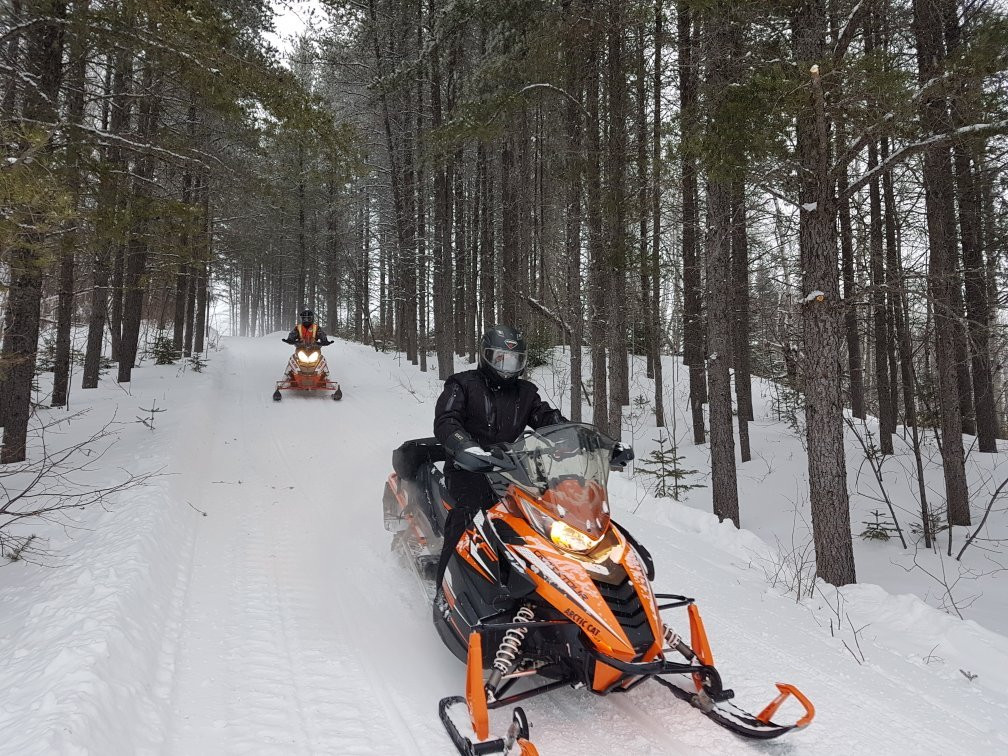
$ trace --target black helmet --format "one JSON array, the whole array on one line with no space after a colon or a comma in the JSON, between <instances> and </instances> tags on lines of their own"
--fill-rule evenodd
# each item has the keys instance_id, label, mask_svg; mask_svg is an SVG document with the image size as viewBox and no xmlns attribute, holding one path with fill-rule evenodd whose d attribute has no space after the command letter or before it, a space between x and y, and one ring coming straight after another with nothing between
<instances>
[{"instance_id":1,"label":"black helmet","mask_svg":"<svg viewBox=\"0 0 1008 756\"><path fill-rule=\"evenodd\" d=\"M302 325L308 327L314 325L315 321L315 315L313 311L309 309L305 309L299 313Z\"/></svg>"},{"instance_id":2,"label":"black helmet","mask_svg":"<svg viewBox=\"0 0 1008 756\"><path fill-rule=\"evenodd\" d=\"M527 361L527 346L524 337L513 328L505 325L497 325L486 331L481 337L479 367L481 373L495 383L506 383L514 380L524 371Z\"/></svg>"}]
</instances>

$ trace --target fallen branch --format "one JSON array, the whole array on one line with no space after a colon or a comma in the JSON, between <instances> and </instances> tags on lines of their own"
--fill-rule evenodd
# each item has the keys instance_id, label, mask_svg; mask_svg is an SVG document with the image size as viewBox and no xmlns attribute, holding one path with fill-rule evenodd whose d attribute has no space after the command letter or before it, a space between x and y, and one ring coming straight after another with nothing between
<instances>
[{"instance_id":1,"label":"fallen branch","mask_svg":"<svg viewBox=\"0 0 1008 756\"><path fill-rule=\"evenodd\" d=\"M956 560L959 561L966 549L977 537L980 532L983 528L992 510L994 504L1001 492L1008 484L1008 477L996 488L989 501L984 514L976 529L966 541L956 556Z\"/></svg>"}]
</instances>

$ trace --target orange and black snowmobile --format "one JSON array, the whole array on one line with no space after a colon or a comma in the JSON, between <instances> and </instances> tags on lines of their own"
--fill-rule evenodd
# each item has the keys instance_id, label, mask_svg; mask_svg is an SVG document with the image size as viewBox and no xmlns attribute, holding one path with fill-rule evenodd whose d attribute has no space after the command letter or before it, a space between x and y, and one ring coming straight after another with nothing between
<instances>
[{"instance_id":1,"label":"orange and black snowmobile","mask_svg":"<svg viewBox=\"0 0 1008 756\"><path fill-rule=\"evenodd\" d=\"M815 708L795 686L777 683L779 695L755 716L734 705L715 665L699 611L691 597L653 592L654 563L645 548L611 519L607 487L609 468L621 468L633 452L617 445L590 425L567 423L524 433L515 443L495 446L472 472L485 473L499 499L493 507L476 515L453 553L441 585L434 590L433 621L444 644L467 665L465 694L440 701L439 715L459 754L536 754L524 713L517 707L505 737L489 740L488 712L565 686L584 687L599 695L624 692L653 679L724 727L744 737L771 739L810 724ZM385 526L395 533L393 546L402 550L423 580L430 580L440 551L446 514L453 506L435 462L451 463L435 439L409 441L396 450L384 497ZM691 634L688 642L671 629L661 612L685 608ZM779 724L772 719L789 698L804 710L792 724ZM472 736L464 735L452 713L467 706Z\"/></svg>"},{"instance_id":2,"label":"orange and black snowmobile","mask_svg":"<svg viewBox=\"0 0 1008 756\"><path fill-rule=\"evenodd\" d=\"M273 401L280 401L282 397L281 392L286 390L305 391L332 391L332 399L339 400L343 397L340 385L330 379L327 362L322 354L321 347L334 343L331 341L307 343L298 340L295 344L294 353L288 363L284 379L277 382L273 396Z\"/></svg>"}]
</instances>

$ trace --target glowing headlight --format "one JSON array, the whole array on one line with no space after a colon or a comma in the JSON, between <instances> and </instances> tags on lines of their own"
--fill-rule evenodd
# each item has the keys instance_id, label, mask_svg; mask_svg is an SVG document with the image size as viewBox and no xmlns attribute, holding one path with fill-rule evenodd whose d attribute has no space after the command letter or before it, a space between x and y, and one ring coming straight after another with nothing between
<instances>
[{"instance_id":1,"label":"glowing headlight","mask_svg":"<svg viewBox=\"0 0 1008 756\"><path fill-rule=\"evenodd\" d=\"M578 553L582 553L592 550L603 538L592 539L588 536L560 521L554 521L550 528L550 538L555 545L564 550Z\"/></svg>"},{"instance_id":2,"label":"glowing headlight","mask_svg":"<svg viewBox=\"0 0 1008 756\"><path fill-rule=\"evenodd\" d=\"M319 361L320 353L318 352L308 353L302 350L300 350L297 355L297 361L309 364L314 364Z\"/></svg>"}]
</instances>

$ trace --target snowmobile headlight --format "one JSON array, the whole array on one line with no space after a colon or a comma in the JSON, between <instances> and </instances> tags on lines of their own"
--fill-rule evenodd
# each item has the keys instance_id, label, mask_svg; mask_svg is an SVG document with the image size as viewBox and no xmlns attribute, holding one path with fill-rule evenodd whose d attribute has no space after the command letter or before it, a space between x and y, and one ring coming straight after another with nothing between
<instances>
[{"instance_id":1,"label":"snowmobile headlight","mask_svg":"<svg viewBox=\"0 0 1008 756\"><path fill-rule=\"evenodd\" d=\"M558 520L553 522L550 528L550 538L555 545L564 550L576 553L585 553L596 547L602 539L601 535L598 539L593 539L574 528Z\"/></svg>"},{"instance_id":2,"label":"snowmobile headlight","mask_svg":"<svg viewBox=\"0 0 1008 756\"><path fill-rule=\"evenodd\" d=\"M316 351L311 353L309 353L303 350L298 350L297 357L298 361L311 365L319 361L320 353Z\"/></svg>"}]
</instances>

